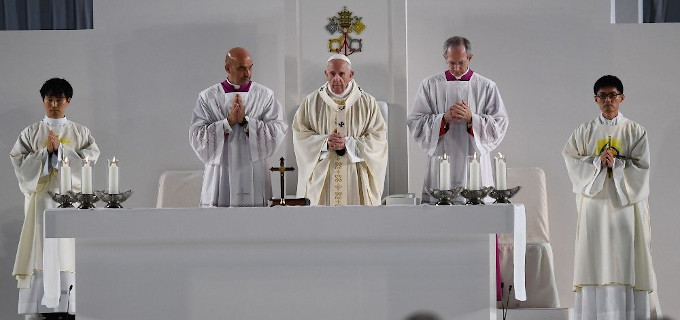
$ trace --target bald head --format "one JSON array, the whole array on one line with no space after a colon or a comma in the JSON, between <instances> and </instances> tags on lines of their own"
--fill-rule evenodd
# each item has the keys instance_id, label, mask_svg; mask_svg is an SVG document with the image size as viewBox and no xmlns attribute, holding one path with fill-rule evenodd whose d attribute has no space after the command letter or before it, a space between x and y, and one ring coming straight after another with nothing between
<instances>
[{"instance_id":1,"label":"bald head","mask_svg":"<svg viewBox=\"0 0 680 320\"><path fill-rule=\"evenodd\" d=\"M252 59L248 51L241 47L236 47L228 50L225 60L225 70L228 74L228 80L233 84L241 85L249 82L252 75L252 70L253 64Z\"/></svg>"}]
</instances>

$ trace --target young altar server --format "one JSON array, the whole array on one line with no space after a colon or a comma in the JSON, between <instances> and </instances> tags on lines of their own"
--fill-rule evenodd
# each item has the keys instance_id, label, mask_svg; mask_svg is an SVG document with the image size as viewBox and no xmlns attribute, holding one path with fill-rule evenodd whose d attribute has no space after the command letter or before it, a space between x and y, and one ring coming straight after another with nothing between
<instances>
[{"instance_id":1,"label":"young altar server","mask_svg":"<svg viewBox=\"0 0 680 320\"><path fill-rule=\"evenodd\" d=\"M45 209L57 207L46 191L62 193L58 160L67 158L73 164L80 163L82 159L96 161L100 152L89 129L66 118L65 114L73 95L73 89L65 79L54 78L46 81L40 91L46 115L42 120L27 127L22 131L10 153L10 156L21 192L25 195L24 210L24 221L18 246L13 272L18 284L19 292L18 312L30 318L37 318L39 314L50 319L75 314L75 272L74 239L45 239L43 233L43 213ZM72 180L74 191L80 188L80 182L77 175Z\"/></svg>"},{"instance_id":2,"label":"young altar server","mask_svg":"<svg viewBox=\"0 0 680 320\"><path fill-rule=\"evenodd\" d=\"M650 249L651 234L648 202L649 190L650 154L647 132L641 125L625 117L619 110L619 106L625 99L622 82L616 76L606 75L597 80L594 86L594 100L602 112L596 118L581 125L574 130L563 149L563 154L576 198L578 212L575 248L574 285L575 297L575 319L619 320L624 319L656 319L660 314L655 293L656 281Z\"/></svg>"}]
</instances>

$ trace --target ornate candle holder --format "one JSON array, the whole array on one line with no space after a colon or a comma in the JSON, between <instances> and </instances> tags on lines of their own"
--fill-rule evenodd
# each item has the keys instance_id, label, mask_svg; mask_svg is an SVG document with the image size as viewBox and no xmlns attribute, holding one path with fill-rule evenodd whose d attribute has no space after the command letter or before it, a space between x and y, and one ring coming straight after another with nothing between
<instances>
[{"instance_id":1,"label":"ornate candle holder","mask_svg":"<svg viewBox=\"0 0 680 320\"><path fill-rule=\"evenodd\" d=\"M511 198L520 191L521 187L522 186L518 186L513 188L505 190L495 190L495 189L488 195L491 197L495 199L497 200L493 203L512 203L508 200Z\"/></svg>"},{"instance_id":2,"label":"ornate candle holder","mask_svg":"<svg viewBox=\"0 0 680 320\"><path fill-rule=\"evenodd\" d=\"M69 191L65 194L56 193L51 191L47 191L48 195L56 202L60 204L57 208L74 208L73 203L75 199L75 194L71 191Z\"/></svg>"},{"instance_id":3,"label":"ornate candle holder","mask_svg":"<svg viewBox=\"0 0 680 320\"><path fill-rule=\"evenodd\" d=\"M116 194L110 194L103 191L95 191L96 195L103 201L107 203L106 208L123 208L121 203L127 200L131 196L133 192L131 189L122 193Z\"/></svg>"},{"instance_id":4,"label":"ornate candle holder","mask_svg":"<svg viewBox=\"0 0 680 320\"><path fill-rule=\"evenodd\" d=\"M460 194L467 199L466 205L485 205L483 200L487 195L495 189L489 186L490 187L483 187L478 190L473 190L463 189Z\"/></svg>"},{"instance_id":5,"label":"ornate candle holder","mask_svg":"<svg viewBox=\"0 0 680 320\"><path fill-rule=\"evenodd\" d=\"M77 209L91 209L96 207L95 203L99 201L99 198L94 194L83 194L80 192L78 193L74 193L74 196L75 202L79 202L80 204Z\"/></svg>"},{"instance_id":6,"label":"ornate candle holder","mask_svg":"<svg viewBox=\"0 0 680 320\"><path fill-rule=\"evenodd\" d=\"M461 187L456 187L452 189L446 190L433 189L425 186L425 191L430 195L438 200L435 205L453 205L452 200L458 196L463 188Z\"/></svg>"}]
</instances>

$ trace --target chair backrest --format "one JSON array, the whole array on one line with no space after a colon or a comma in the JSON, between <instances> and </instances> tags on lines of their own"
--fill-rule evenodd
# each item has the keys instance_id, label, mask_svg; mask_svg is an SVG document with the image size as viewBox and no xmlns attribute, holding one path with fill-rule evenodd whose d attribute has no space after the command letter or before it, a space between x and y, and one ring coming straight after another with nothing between
<instances>
[{"instance_id":1,"label":"chair backrest","mask_svg":"<svg viewBox=\"0 0 680 320\"><path fill-rule=\"evenodd\" d=\"M157 202L156 206L159 208L175 208L198 207L200 203L200 196L203 178L203 171L166 171L161 174L159 182Z\"/></svg>"},{"instance_id":2,"label":"chair backrest","mask_svg":"<svg viewBox=\"0 0 680 320\"><path fill-rule=\"evenodd\" d=\"M527 226L527 242L534 243L549 243L549 226L547 198L546 181L545 172L540 168L534 167L532 168L507 168L507 175L508 187L522 186L522 188L510 201L514 203L523 203L525 206ZM498 242L512 243L512 235L504 234L499 234Z\"/></svg>"}]
</instances>

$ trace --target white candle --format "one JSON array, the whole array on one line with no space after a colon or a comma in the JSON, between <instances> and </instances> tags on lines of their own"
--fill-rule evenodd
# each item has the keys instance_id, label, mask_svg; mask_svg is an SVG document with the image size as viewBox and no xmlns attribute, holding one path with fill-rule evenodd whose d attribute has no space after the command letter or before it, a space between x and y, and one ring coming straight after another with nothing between
<instances>
[{"instance_id":1,"label":"white candle","mask_svg":"<svg viewBox=\"0 0 680 320\"><path fill-rule=\"evenodd\" d=\"M108 175L108 193L111 194L118 194L119 192L119 169L117 161L115 157L113 157L109 164Z\"/></svg>"},{"instance_id":2,"label":"white candle","mask_svg":"<svg viewBox=\"0 0 680 320\"><path fill-rule=\"evenodd\" d=\"M450 175L450 164L448 160L448 158L446 154L444 154L440 162L439 179L439 189L442 190L450 190L451 188Z\"/></svg>"},{"instance_id":3,"label":"white candle","mask_svg":"<svg viewBox=\"0 0 680 320\"><path fill-rule=\"evenodd\" d=\"M498 153L498 157L496 157L495 168L495 188L498 190L507 190L507 168L504 156L500 153Z\"/></svg>"},{"instance_id":4,"label":"white candle","mask_svg":"<svg viewBox=\"0 0 680 320\"><path fill-rule=\"evenodd\" d=\"M71 170L69 164L68 158L64 158L61 162L60 177L60 193L62 194L66 194L67 192L72 190L72 181Z\"/></svg>"},{"instance_id":5,"label":"white candle","mask_svg":"<svg viewBox=\"0 0 680 320\"><path fill-rule=\"evenodd\" d=\"M91 167L88 159L86 158L83 162L83 166L81 172L81 193L84 194L92 194L92 167Z\"/></svg>"},{"instance_id":6,"label":"white candle","mask_svg":"<svg viewBox=\"0 0 680 320\"><path fill-rule=\"evenodd\" d=\"M480 167L476 152L470 161L469 166L469 173L468 190L481 190L480 171Z\"/></svg>"}]
</instances>

